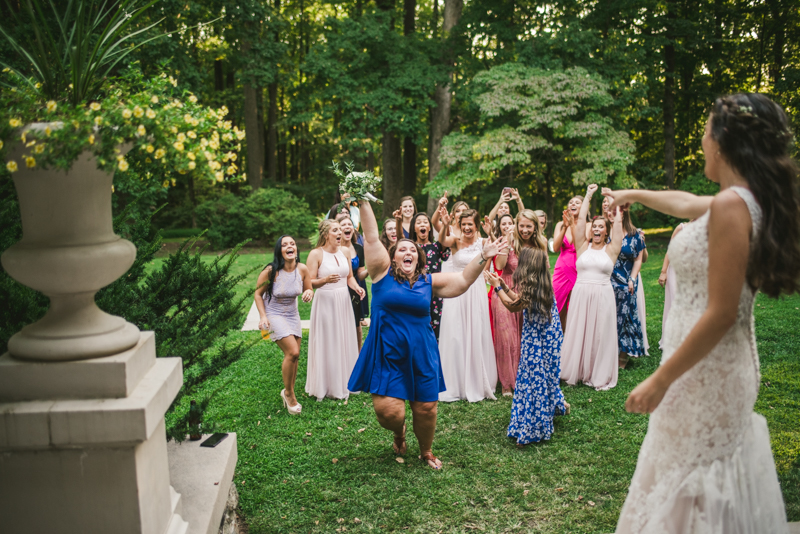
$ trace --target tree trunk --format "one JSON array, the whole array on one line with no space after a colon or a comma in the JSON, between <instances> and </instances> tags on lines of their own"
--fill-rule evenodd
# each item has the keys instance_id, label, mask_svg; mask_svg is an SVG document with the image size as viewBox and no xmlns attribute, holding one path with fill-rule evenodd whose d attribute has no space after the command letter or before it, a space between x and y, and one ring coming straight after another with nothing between
<instances>
[{"instance_id":1,"label":"tree trunk","mask_svg":"<svg viewBox=\"0 0 800 534\"><path fill-rule=\"evenodd\" d=\"M404 140L403 155L403 189L404 195L413 195L416 189L417 179L417 160L416 155L417 147L412 138L406 137Z\"/></svg>"},{"instance_id":2,"label":"tree trunk","mask_svg":"<svg viewBox=\"0 0 800 534\"><path fill-rule=\"evenodd\" d=\"M267 174L268 178L271 182L275 182L277 178L277 83L274 82L268 86L268 96L269 100L268 115L268 124L266 152L267 162Z\"/></svg>"},{"instance_id":3,"label":"tree trunk","mask_svg":"<svg viewBox=\"0 0 800 534\"><path fill-rule=\"evenodd\" d=\"M782 12L780 2L773 0L768 2L773 22L774 34L772 60L769 65L768 69L769 81L772 86L772 92L775 92L776 83L780 80L783 64L783 60L785 44L785 21L788 13Z\"/></svg>"},{"instance_id":4,"label":"tree trunk","mask_svg":"<svg viewBox=\"0 0 800 534\"><path fill-rule=\"evenodd\" d=\"M194 182L192 173L188 173L188 194L191 206L191 228L197 228L196 213L195 213L197 204L194 186Z\"/></svg>"},{"instance_id":5,"label":"tree trunk","mask_svg":"<svg viewBox=\"0 0 800 534\"><path fill-rule=\"evenodd\" d=\"M429 158L429 170L428 181L432 180L440 171L439 157L443 138L449 131L451 102L452 98L449 82L446 86L436 86L434 97L436 107L433 110L433 115L431 123L431 134ZM445 0L443 27L443 38L446 44L449 37L449 33L459 20L463 9L463 0ZM443 54L443 61L451 71L454 66L454 52L451 45L446 45ZM427 206L427 212L431 215L436 208L438 199L429 194Z\"/></svg>"},{"instance_id":6,"label":"tree trunk","mask_svg":"<svg viewBox=\"0 0 800 534\"><path fill-rule=\"evenodd\" d=\"M244 112L246 139L247 161L247 169L246 173L248 185L255 191L261 186L264 162L263 158L264 154L263 143L263 122L260 118L258 100L262 90L254 86L252 80L245 76L243 88L244 92ZM242 54L247 55L251 49L251 44L245 41L242 46Z\"/></svg>"},{"instance_id":7,"label":"tree trunk","mask_svg":"<svg viewBox=\"0 0 800 534\"><path fill-rule=\"evenodd\" d=\"M382 159L383 175L382 179L383 199L383 217L386 218L390 217L393 211L399 208L400 203L400 199L403 195L402 159L400 138L394 133L384 130L383 137Z\"/></svg>"},{"instance_id":8,"label":"tree trunk","mask_svg":"<svg viewBox=\"0 0 800 534\"><path fill-rule=\"evenodd\" d=\"M664 48L665 73L663 107L663 117L665 148L664 168L666 185L670 189L674 189L675 171L675 117L674 94L675 73L674 22L676 17L674 1L667 1L667 29L666 33L667 43Z\"/></svg>"},{"instance_id":9,"label":"tree trunk","mask_svg":"<svg viewBox=\"0 0 800 534\"><path fill-rule=\"evenodd\" d=\"M215 90L220 91L224 90L224 81L223 64L221 60L218 59L214 61L214 68Z\"/></svg>"}]
</instances>

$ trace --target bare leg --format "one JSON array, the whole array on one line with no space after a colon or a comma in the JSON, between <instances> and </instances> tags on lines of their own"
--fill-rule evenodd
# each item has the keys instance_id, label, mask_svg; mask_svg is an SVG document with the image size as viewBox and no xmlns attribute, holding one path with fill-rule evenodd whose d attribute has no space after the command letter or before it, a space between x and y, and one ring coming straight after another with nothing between
<instances>
[{"instance_id":1,"label":"bare leg","mask_svg":"<svg viewBox=\"0 0 800 534\"><path fill-rule=\"evenodd\" d=\"M359 324L356 328L359 352L361 351L362 345L363 332L362 331L361 325Z\"/></svg>"},{"instance_id":2,"label":"bare leg","mask_svg":"<svg viewBox=\"0 0 800 534\"><path fill-rule=\"evenodd\" d=\"M298 402L296 398L294 389L299 357L299 342L293 335L279 340L275 342L284 353L284 358L282 364L282 375L285 388L285 395L291 407L297 406Z\"/></svg>"},{"instance_id":3,"label":"bare leg","mask_svg":"<svg viewBox=\"0 0 800 534\"><path fill-rule=\"evenodd\" d=\"M373 394L372 396L374 409L379 423L382 427L392 431L397 436L403 435L403 429L405 422L405 401L401 399Z\"/></svg>"},{"instance_id":4,"label":"bare leg","mask_svg":"<svg viewBox=\"0 0 800 534\"><path fill-rule=\"evenodd\" d=\"M561 323L562 333L566 332L565 331L567 318L568 310L566 306L564 306L559 312L560 321Z\"/></svg>"},{"instance_id":5,"label":"bare leg","mask_svg":"<svg viewBox=\"0 0 800 534\"><path fill-rule=\"evenodd\" d=\"M438 404L438 401L426 402L411 401L410 403L413 415L413 429L419 443L421 457L427 453L431 453L436 425ZM430 466L436 469L441 468L442 464L440 460L436 459L426 461Z\"/></svg>"}]
</instances>

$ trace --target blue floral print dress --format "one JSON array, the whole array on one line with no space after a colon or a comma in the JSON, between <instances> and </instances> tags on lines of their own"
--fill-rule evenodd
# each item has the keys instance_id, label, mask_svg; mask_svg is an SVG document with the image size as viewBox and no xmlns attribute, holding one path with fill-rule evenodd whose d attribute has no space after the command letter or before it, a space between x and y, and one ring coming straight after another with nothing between
<instances>
[{"instance_id":1,"label":"blue floral print dress","mask_svg":"<svg viewBox=\"0 0 800 534\"><path fill-rule=\"evenodd\" d=\"M563 394L559 385L561 351L563 336L556 303L553 299L550 320L537 314L531 314L528 309L523 310L520 360L517 374L508 433L508 437L515 438L519 446L544 440L549 440L554 430L553 416L566 413L566 406Z\"/></svg>"},{"instance_id":2,"label":"blue floral print dress","mask_svg":"<svg viewBox=\"0 0 800 534\"><path fill-rule=\"evenodd\" d=\"M641 324L639 319L636 295L638 280L634 278L634 291L631 295L628 286L628 280L631 275L635 260L646 247L643 237L638 232L633 235L627 235L623 238L622 247L611 277L611 281L616 301L617 327L619 352L624 352L631 356L639 357L645 354L644 340Z\"/></svg>"}]
</instances>

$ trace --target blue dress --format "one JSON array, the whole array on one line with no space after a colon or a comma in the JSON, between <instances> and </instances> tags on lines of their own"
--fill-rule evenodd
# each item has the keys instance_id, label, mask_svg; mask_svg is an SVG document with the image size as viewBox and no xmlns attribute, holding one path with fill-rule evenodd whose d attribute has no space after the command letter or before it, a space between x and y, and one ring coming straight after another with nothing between
<instances>
[{"instance_id":1,"label":"blue dress","mask_svg":"<svg viewBox=\"0 0 800 534\"><path fill-rule=\"evenodd\" d=\"M638 232L632 236L627 235L623 238L622 247L611 277L611 281L615 296L616 304L618 343L619 352L624 352L632 356L643 356L645 352L644 341L641 324L638 315L636 295L638 280L634 278L634 293L630 293L628 287L628 279L631 275L635 260L646 247L644 240Z\"/></svg>"},{"instance_id":2,"label":"blue dress","mask_svg":"<svg viewBox=\"0 0 800 534\"><path fill-rule=\"evenodd\" d=\"M375 394L414 401L427 402L438 401L439 393L446 390L442 372L438 345L431 325L430 308L432 293L431 274L421 275L412 288L407 280L400 284L390 272L380 280L372 285L371 325L368 334L349 380L348 387L350 391L365 391Z\"/></svg>"},{"instance_id":3,"label":"blue dress","mask_svg":"<svg viewBox=\"0 0 800 534\"><path fill-rule=\"evenodd\" d=\"M557 305L553 299L550 322L540 315L531 315L527 309L523 310L520 359L516 379L510 422L508 429L508 437L516 438L517 444L522 445L543 440L549 440L554 430L553 420L555 415L565 414L566 410L565 400L559 385L561 352L563 337Z\"/></svg>"}]
</instances>

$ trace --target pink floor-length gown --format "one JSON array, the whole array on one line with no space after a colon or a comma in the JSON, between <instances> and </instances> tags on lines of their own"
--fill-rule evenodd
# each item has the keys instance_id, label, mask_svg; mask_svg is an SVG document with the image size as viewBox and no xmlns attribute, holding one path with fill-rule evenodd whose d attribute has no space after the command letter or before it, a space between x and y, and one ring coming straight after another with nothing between
<instances>
[{"instance_id":1,"label":"pink floor-length gown","mask_svg":"<svg viewBox=\"0 0 800 534\"><path fill-rule=\"evenodd\" d=\"M561 378L571 385L581 382L598 390L607 390L616 386L618 378L618 353L616 319L616 302L610 280L614 264L606 252L606 246L601 250L596 250L589 247L577 260L577 280L572 293L570 310L567 319L566 333L562 349Z\"/></svg>"},{"instance_id":2,"label":"pink floor-length gown","mask_svg":"<svg viewBox=\"0 0 800 534\"><path fill-rule=\"evenodd\" d=\"M522 312L513 313L507 310L497 295L492 291L491 305L490 309L493 323L495 355L499 379L504 390L514 388L520 357L521 331ZM508 257L505 267L499 274L509 287L513 287L513 274L518 265L518 258L513 248L509 248Z\"/></svg>"},{"instance_id":3,"label":"pink floor-length gown","mask_svg":"<svg viewBox=\"0 0 800 534\"><path fill-rule=\"evenodd\" d=\"M331 274L339 274L340 278L338 282L324 285L316 290L312 305L308 345L308 364L305 391L320 401L326 397L337 399L347 399L349 395L347 384L358 357L358 350L356 332L353 326L355 320L347 284L350 262L340 250L333 254L322 250L323 258L318 271L318 277L323 278Z\"/></svg>"},{"instance_id":4,"label":"pink floor-length gown","mask_svg":"<svg viewBox=\"0 0 800 534\"><path fill-rule=\"evenodd\" d=\"M554 269L553 276L553 286L554 294L559 312L565 309L569 309L570 294L576 282L577 277L576 262L576 250L573 243L568 242L565 234L562 243L561 250Z\"/></svg>"}]
</instances>

